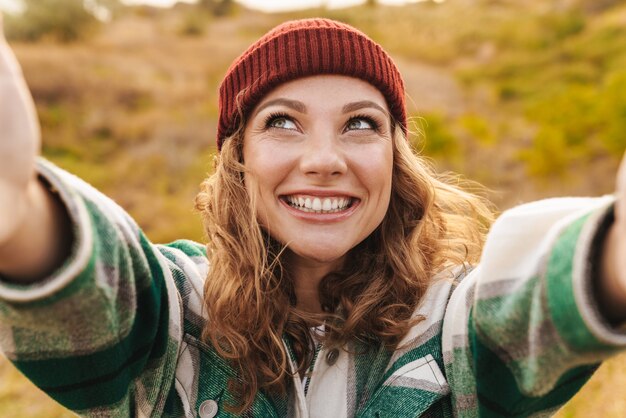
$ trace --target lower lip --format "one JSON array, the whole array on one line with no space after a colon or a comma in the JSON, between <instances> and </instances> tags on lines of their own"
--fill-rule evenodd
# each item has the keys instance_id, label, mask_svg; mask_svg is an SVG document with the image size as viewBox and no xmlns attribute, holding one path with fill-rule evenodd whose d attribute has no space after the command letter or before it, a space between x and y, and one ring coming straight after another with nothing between
<instances>
[{"instance_id":1,"label":"lower lip","mask_svg":"<svg viewBox=\"0 0 626 418\"><path fill-rule=\"evenodd\" d=\"M302 220L319 223L334 222L338 222L343 220L352 215L360 205L361 201L359 199L355 202L347 209L340 212L326 213L304 212L294 208L282 199L279 199L282 205L295 217Z\"/></svg>"}]
</instances>

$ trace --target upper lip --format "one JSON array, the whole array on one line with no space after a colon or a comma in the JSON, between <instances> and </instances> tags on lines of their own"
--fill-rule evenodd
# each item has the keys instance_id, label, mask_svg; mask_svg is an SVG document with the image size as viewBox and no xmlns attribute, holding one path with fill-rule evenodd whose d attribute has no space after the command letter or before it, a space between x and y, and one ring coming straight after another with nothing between
<instances>
[{"instance_id":1,"label":"upper lip","mask_svg":"<svg viewBox=\"0 0 626 418\"><path fill-rule=\"evenodd\" d=\"M338 190L324 190L302 189L300 190L296 190L285 193L281 193L279 196L304 195L316 197L347 197L355 199L359 199L354 193Z\"/></svg>"}]
</instances>

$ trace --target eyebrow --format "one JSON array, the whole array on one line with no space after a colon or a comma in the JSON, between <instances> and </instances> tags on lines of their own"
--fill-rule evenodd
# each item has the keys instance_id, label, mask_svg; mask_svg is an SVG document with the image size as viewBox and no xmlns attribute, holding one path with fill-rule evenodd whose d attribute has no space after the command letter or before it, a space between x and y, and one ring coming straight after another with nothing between
<instances>
[{"instance_id":1,"label":"eyebrow","mask_svg":"<svg viewBox=\"0 0 626 418\"><path fill-rule=\"evenodd\" d=\"M259 113L264 109L270 106L279 105L285 106L297 111L301 113L306 113L306 106L300 101L282 98L276 98L278 99L271 100L263 104L256 110L255 115Z\"/></svg>"},{"instance_id":2,"label":"eyebrow","mask_svg":"<svg viewBox=\"0 0 626 418\"><path fill-rule=\"evenodd\" d=\"M388 116L390 113L378 104L372 101L368 100L361 101L349 103L343 106L342 111L343 113L347 113L351 112L365 108L373 108L383 113Z\"/></svg>"},{"instance_id":3,"label":"eyebrow","mask_svg":"<svg viewBox=\"0 0 626 418\"><path fill-rule=\"evenodd\" d=\"M278 105L288 107L301 113L306 113L307 109L305 103L295 100L281 98L277 98L264 103L256 110L255 115L259 113L267 107ZM366 108L373 108L383 113L388 116L389 112L375 102L367 100L360 101L349 103L342 107L342 113L347 113Z\"/></svg>"}]
</instances>

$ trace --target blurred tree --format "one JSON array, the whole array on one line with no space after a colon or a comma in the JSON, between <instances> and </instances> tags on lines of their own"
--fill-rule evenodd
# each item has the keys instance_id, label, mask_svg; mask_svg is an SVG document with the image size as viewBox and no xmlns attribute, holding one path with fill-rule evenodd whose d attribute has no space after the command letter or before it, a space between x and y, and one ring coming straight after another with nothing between
<instances>
[{"instance_id":1,"label":"blurred tree","mask_svg":"<svg viewBox=\"0 0 626 418\"><path fill-rule=\"evenodd\" d=\"M211 11L214 9L216 0L199 0L197 3L200 8L206 9Z\"/></svg>"},{"instance_id":2,"label":"blurred tree","mask_svg":"<svg viewBox=\"0 0 626 418\"><path fill-rule=\"evenodd\" d=\"M24 7L24 12L14 16L7 16L6 29L7 36L12 39L17 39L29 41L35 41L45 37L50 37L63 42L74 41L84 36L92 29L97 26L100 21L108 19L113 11L119 7L119 0L22 0Z\"/></svg>"},{"instance_id":3,"label":"blurred tree","mask_svg":"<svg viewBox=\"0 0 626 418\"><path fill-rule=\"evenodd\" d=\"M120 12L123 7L119 0L82 0L85 8L101 20L107 20L119 12Z\"/></svg>"},{"instance_id":4,"label":"blurred tree","mask_svg":"<svg viewBox=\"0 0 626 418\"><path fill-rule=\"evenodd\" d=\"M234 0L199 0L197 4L201 8L210 11L213 15L218 17L223 16L231 15L234 10Z\"/></svg>"},{"instance_id":5,"label":"blurred tree","mask_svg":"<svg viewBox=\"0 0 626 418\"><path fill-rule=\"evenodd\" d=\"M199 13L195 11L188 12L182 22L179 29L179 33L184 36L194 37L203 35L206 31L207 26L210 19L209 12L203 11Z\"/></svg>"},{"instance_id":6,"label":"blurred tree","mask_svg":"<svg viewBox=\"0 0 626 418\"><path fill-rule=\"evenodd\" d=\"M369 7L373 7L377 6L378 2L377 0L367 0L366 3L367 6Z\"/></svg>"},{"instance_id":7,"label":"blurred tree","mask_svg":"<svg viewBox=\"0 0 626 418\"><path fill-rule=\"evenodd\" d=\"M596 13L601 12L605 10L624 3L624 0L577 0L576 2L579 7L588 12L592 13Z\"/></svg>"},{"instance_id":8,"label":"blurred tree","mask_svg":"<svg viewBox=\"0 0 626 418\"><path fill-rule=\"evenodd\" d=\"M214 15L219 16L226 16L232 14L234 9L234 1L232 0L219 0L217 1L216 2L216 6L214 10Z\"/></svg>"}]
</instances>

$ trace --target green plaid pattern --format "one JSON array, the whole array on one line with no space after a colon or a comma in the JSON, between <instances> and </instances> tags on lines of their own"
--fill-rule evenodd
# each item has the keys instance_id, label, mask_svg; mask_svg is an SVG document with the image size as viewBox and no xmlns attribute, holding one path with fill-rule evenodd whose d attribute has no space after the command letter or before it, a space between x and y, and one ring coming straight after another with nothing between
<instances>
[{"instance_id":1,"label":"green plaid pattern","mask_svg":"<svg viewBox=\"0 0 626 418\"><path fill-rule=\"evenodd\" d=\"M355 343L341 351L331 352L322 347L314 362L306 393L298 375L284 397L260 392L246 417L485 417L549 415L576 392L602 360L626 347L626 335L607 325L597 311L592 290L595 239L609 227L613 198L595 199L553 199L525 205L505 213L494 226L485 247L483 260L478 267L460 266L436 276L415 313L424 317L405 337L396 352ZM79 179L45 161L39 161L39 171L59 193L73 221L75 242L71 257L54 275L35 285L21 286L0 280L0 346L3 352L26 376L58 402L86 417L233 417L224 406L235 401L226 383L235 376L231 366L200 338L206 317L202 307L203 283L209 269L204 246L183 240L166 245L152 245L129 216L116 204Z\"/></svg>"}]
</instances>

